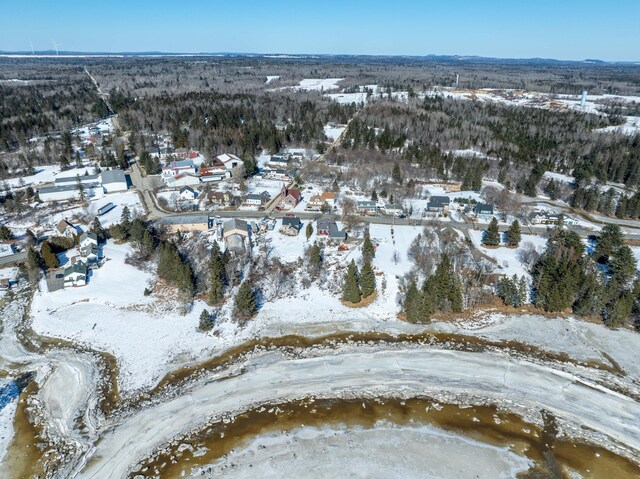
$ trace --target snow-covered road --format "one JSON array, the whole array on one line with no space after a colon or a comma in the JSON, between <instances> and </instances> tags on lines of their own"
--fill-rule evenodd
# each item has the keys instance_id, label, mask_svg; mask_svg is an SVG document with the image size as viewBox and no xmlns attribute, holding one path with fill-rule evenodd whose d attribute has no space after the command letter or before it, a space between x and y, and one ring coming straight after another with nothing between
<instances>
[{"instance_id":1,"label":"snow-covered road","mask_svg":"<svg viewBox=\"0 0 640 479\"><path fill-rule=\"evenodd\" d=\"M306 353L308 357L293 359L277 351L258 353L227 371L216 374L179 397L150 407L131 415L106 433L91 454L86 457L77 478L121 478L145 456L169 441L179 433L203 427L210 418L228 416L261 405L308 397L398 397L427 396L448 402L493 403L523 414L544 409L555 415L565 430L577 436L588 435L591 440L611 447L611 443L626 445L628 454L640 454L640 403L586 378L590 371L574 366L557 369L551 365L514 359L499 353L471 353L419 346L398 344L371 346L346 346L338 350L315 349Z\"/></svg>"}]
</instances>

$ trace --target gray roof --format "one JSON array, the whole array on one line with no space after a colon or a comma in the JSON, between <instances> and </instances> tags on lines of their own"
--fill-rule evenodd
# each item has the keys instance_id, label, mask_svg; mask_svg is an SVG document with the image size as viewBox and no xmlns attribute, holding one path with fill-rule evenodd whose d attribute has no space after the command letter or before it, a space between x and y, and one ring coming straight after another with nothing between
<instances>
[{"instance_id":1,"label":"gray roof","mask_svg":"<svg viewBox=\"0 0 640 479\"><path fill-rule=\"evenodd\" d=\"M377 208L377 202L368 200L362 200L364 201L359 201L357 202L357 206L360 208Z\"/></svg>"},{"instance_id":2,"label":"gray roof","mask_svg":"<svg viewBox=\"0 0 640 479\"><path fill-rule=\"evenodd\" d=\"M79 177L82 182L89 182L93 181L97 183L98 181L99 174L87 175L81 175L67 177L55 178L54 183L61 186L72 183L75 184L78 180Z\"/></svg>"},{"instance_id":3,"label":"gray roof","mask_svg":"<svg viewBox=\"0 0 640 479\"><path fill-rule=\"evenodd\" d=\"M441 196L435 195L436 196L431 196L428 203L428 206L435 207L442 207L450 204L450 200L449 197L445 196Z\"/></svg>"},{"instance_id":4,"label":"gray roof","mask_svg":"<svg viewBox=\"0 0 640 479\"><path fill-rule=\"evenodd\" d=\"M118 169L114 169L112 170L108 170L101 173L102 180L102 184L121 183L123 182L126 183L126 177L123 171Z\"/></svg>"},{"instance_id":5,"label":"gray roof","mask_svg":"<svg viewBox=\"0 0 640 479\"><path fill-rule=\"evenodd\" d=\"M38 189L39 194L53 193L58 192L70 191L77 190L77 186L74 184L72 185L55 186L49 187L42 187Z\"/></svg>"},{"instance_id":6,"label":"gray roof","mask_svg":"<svg viewBox=\"0 0 640 479\"><path fill-rule=\"evenodd\" d=\"M394 204L388 203L386 204L385 205L385 209L394 209L401 210L402 208L402 206L398 204Z\"/></svg>"},{"instance_id":7,"label":"gray roof","mask_svg":"<svg viewBox=\"0 0 640 479\"><path fill-rule=\"evenodd\" d=\"M474 210L476 214L493 214L494 212L494 206L490 204L487 204L479 203L475 206Z\"/></svg>"},{"instance_id":8,"label":"gray roof","mask_svg":"<svg viewBox=\"0 0 640 479\"><path fill-rule=\"evenodd\" d=\"M183 160L169 161L165 167L166 168L177 168L194 167L194 162L190 159L185 159L187 160Z\"/></svg>"},{"instance_id":9,"label":"gray roof","mask_svg":"<svg viewBox=\"0 0 640 479\"><path fill-rule=\"evenodd\" d=\"M178 191L181 193L185 191L195 192L196 191L192 188L188 186L184 186Z\"/></svg>"},{"instance_id":10,"label":"gray roof","mask_svg":"<svg viewBox=\"0 0 640 479\"><path fill-rule=\"evenodd\" d=\"M248 224L246 221L234 218L227 220L223 223L223 227L224 231L229 231L234 229L238 229L244 231L248 231Z\"/></svg>"},{"instance_id":11,"label":"gray roof","mask_svg":"<svg viewBox=\"0 0 640 479\"><path fill-rule=\"evenodd\" d=\"M87 268L85 264L81 261L76 261L74 264L64 269L64 275L65 277L72 274L77 273L81 274L86 276L87 272Z\"/></svg>"},{"instance_id":12,"label":"gray roof","mask_svg":"<svg viewBox=\"0 0 640 479\"><path fill-rule=\"evenodd\" d=\"M335 238L346 239L346 230L344 229L342 230L338 229L337 225L334 223L330 225L329 232L329 237L331 238Z\"/></svg>"},{"instance_id":13,"label":"gray roof","mask_svg":"<svg viewBox=\"0 0 640 479\"><path fill-rule=\"evenodd\" d=\"M294 216L286 216L282 218L282 225L285 226L291 226L299 230L300 229L302 225L299 218Z\"/></svg>"},{"instance_id":14,"label":"gray roof","mask_svg":"<svg viewBox=\"0 0 640 479\"><path fill-rule=\"evenodd\" d=\"M97 242L97 237L96 233L92 232L84 232L80 237L79 241L80 243L84 241L84 240L88 238L93 240Z\"/></svg>"}]
</instances>

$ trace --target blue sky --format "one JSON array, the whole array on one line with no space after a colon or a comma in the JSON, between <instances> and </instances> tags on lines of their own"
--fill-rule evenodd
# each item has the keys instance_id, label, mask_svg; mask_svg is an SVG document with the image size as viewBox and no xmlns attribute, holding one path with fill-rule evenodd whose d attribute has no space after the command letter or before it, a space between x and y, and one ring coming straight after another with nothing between
<instances>
[{"instance_id":1,"label":"blue sky","mask_svg":"<svg viewBox=\"0 0 640 479\"><path fill-rule=\"evenodd\" d=\"M240 52L275 53L380 54L410 55L451 54L522 58L537 57L580 60L587 58L640 61L640 0L544 0L523 2L518 0L453 1L407 0L382 1L372 0L322 0L313 2L281 0L231 0L79 1L72 0L22 1L0 0L0 50L30 50L30 40L36 50L52 49L52 39L62 45L61 50L90 51Z\"/></svg>"}]
</instances>

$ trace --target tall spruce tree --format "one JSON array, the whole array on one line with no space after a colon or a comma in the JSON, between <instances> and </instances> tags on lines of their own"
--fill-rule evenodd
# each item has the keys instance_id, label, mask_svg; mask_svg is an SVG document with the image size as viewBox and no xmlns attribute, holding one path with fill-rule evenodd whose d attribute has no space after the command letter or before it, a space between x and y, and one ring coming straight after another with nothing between
<instances>
[{"instance_id":1,"label":"tall spruce tree","mask_svg":"<svg viewBox=\"0 0 640 479\"><path fill-rule=\"evenodd\" d=\"M226 275L225 260L217 242L214 242L211 250L209 262L210 276L209 303L214 304L218 304L223 300L224 292L224 288L226 281Z\"/></svg>"},{"instance_id":2,"label":"tall spruce tree","mask_svg":"<svg viewBox=\"0 0 640 479\"><path fill-rule=\"evenodd\" d=\"M211 315L208 310L204 309L201 313L199 320L199 330L203 332L210 331L213 327L214 323Z\"/></svg>"},{"instance_id":3,"label":"tall spruce tree","mask_svg":"<svg viewBox=\"0 0 640 479\"><path fill-rule=\"evenodd\" d=\"M370 261L365 261L361 271L359 283L363 299L372 295L376 290L376 280L374 271Z\"/></svg>"},{"instance_id":4,"label":"tall spruce tree","mask_svg":"<svg viewBox=\"0 0 640 479\"><path fill-rule=\"evenodd\" d=\"M257 307L254 290L249 280L247 278L240 286L235 301L235 315L240 319L249 319L256 313Z\"/></svg>"},{"instance_id":5,"label":"tall spruce tree","mask_svg":"<svg viewBox=\"0 0 640 479\"><path fill-rule=\"evenodd\" d=\"M359 284L359 275L357 267L354 260L352 260L348 267L344 280L342 300L353 303L359 303L361 299L362 295Z\"/></svg>"},{"instance_id":6,"label":"tall spruce tree","mask_svg":"<svg viewBox=\"0 0 640 479\"><path fill-rule=\"evenodd\" d=\"M487 229L484 234L482 239L482 243L488 246L498 246L500 243L500 233L498 224L497 219L493 217Z\"/></svg>"},{"instance_id":7,"label":"tall spruce tree","mask_svg":"<svg viewBox=\"0 0 640 479\"><path fill-rule=\"evenodd\" d=\"M311 222L308 222L306 228L306 239L309 240L313 233L313 227Z\"/></svg>"},{"instance_id":8,"label":"tall spruce tree","mask_svg":"<svg viewBox=\"0 0 640 479\"><path fill-rule=\"evenodd\" d=\"M521 232L520 225L517 219L513 221L506 234L506 241L509 246L513 247L517 247L521 240Z\"/></svg>"},{"instance_id":9,"label":"tall spruce tree","mask_svg":"<svg viewBox=\"0 0 640 479\"><path fill-rule=\"evenodd\" d=\"M608 224L603 227L600 235L598 238L594 254L597 262L604 264L609 261L609 257L614 255L617 250L624 244L624 240L621 229L618 225Z\"/></svg>"},{"instance_id":10,"label":"tall spruce tree","mask_svg":"<svg viewBox=\"0 0 640 479\"><path fill-rule=\"evenodd\" d=\"M364 239L362 249L364 261L369 261L375 257L375 249L373 244L370 238L370 234L368 228L364 234Z\"/></svg>"}]
</instances>

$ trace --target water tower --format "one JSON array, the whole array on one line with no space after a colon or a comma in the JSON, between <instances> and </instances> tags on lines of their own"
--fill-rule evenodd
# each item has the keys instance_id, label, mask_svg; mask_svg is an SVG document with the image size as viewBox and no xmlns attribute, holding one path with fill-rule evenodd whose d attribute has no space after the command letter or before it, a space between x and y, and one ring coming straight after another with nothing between
<instances>
[{"instance_id":1,"label":"water tower","mask_svg":"<svg viewBox=\"0 0 640 479\"><path fill-rule=\"evenodd\" d=\"M586 104L587 96L587 91L583 91L582 93L581 100L580 104L581 108L585 108Z\"/></svg>"}]
</instances>

